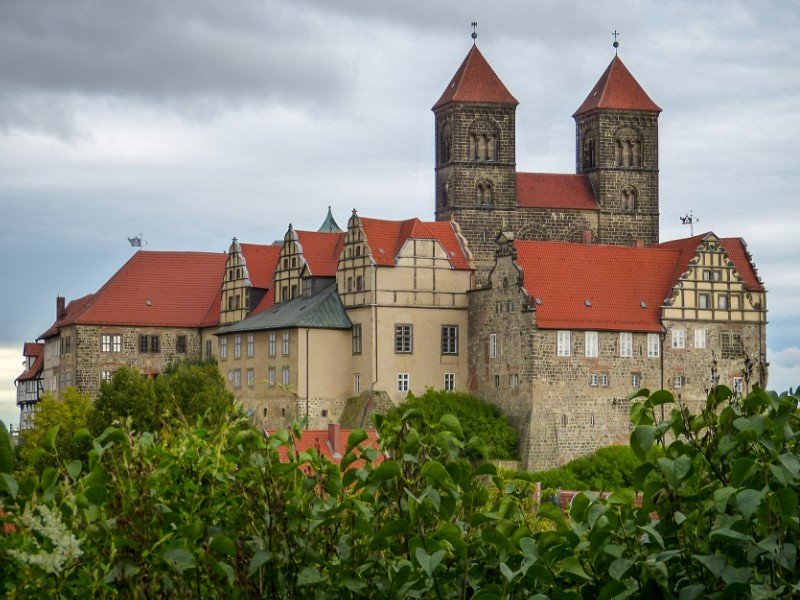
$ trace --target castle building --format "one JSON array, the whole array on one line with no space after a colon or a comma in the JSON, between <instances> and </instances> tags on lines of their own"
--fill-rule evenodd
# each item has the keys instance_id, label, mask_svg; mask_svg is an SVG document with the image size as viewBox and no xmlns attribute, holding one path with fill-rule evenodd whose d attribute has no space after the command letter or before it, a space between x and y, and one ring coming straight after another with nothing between
<instances>
[{"instance_id":1,"label":"castle building","mask_svg":"<svg viewBox=\"0 0 800 600\"><path fill-rule=\"evenodd\" d=\"M766 385L766 292L743 240L708 233L669 242L659 241L658 120L660 110L616 55L575 113L575 174L519 172L516 167L516 108L518 103L474 44L433 108L435 127L435 221L371 219L353 212L342 231L329 211L318 231L287 230L281 243L245 245L234 238L226 253L139 251L98 291L68 303L58 297L56 321L26 352L26 372L18 379L26 425L41 393L58 394L70 385L93 395L121 364L156 377L172 359L216 358L230 389L260 426L270 429L303 419L312 430L340 422L355 400L368 399L368 407L383 409L427 388L473 392L503 409L520 432L522 466L531 469L549 468L608 444L627 442L631 391L643 388L672 390L681 403L697 407L713 384L724 384L744 394L752 381ZM27 396L29 379L39 383Z\"/></svg>"},{"instance_id":2,"label":"castle building","mask_svg":"<svg viewBox=\"0 0 800 600\"><path fill-rule=\"evenodd\" d=\"M14 381L16 388L16 403L20 411L20 418L19 425L20 429L26 429L31 426L38 402L44 395L42 374L44 359L44 344L29 342L25 342L23 349L24 365L25 369Z\"/></svg>"}]
</instances>

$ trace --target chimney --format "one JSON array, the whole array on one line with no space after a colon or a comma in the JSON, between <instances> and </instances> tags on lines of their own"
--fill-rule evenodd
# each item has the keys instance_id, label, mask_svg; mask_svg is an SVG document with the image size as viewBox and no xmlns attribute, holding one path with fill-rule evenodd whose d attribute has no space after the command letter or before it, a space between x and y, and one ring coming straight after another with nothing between
<instances>
[{"instance_id":1,"label":"chimney","mask_svg":"<svg viewBox=\"0 0 800 600\"><path fill-rule=\"evenodd\" d=\"M635 247L639 248L643 248L645 245L644 240L640 239L636 239L638 240L635 240Z\"/></svg>"},{"instance_id":2,"label":"chimney","mask_svg":"<svg viewBox=\"0 0 800 600\"><path fill-rule=\"evenodd\" d=\"M339 423L328 423L328 442L333 457L337 458L341 458L340 433L341 428Z\"/></svg>"},{"instance_id":3,"label":"chimney","mask_svg":"<svg viewBox=\"0 0 800 600\"><path fill-rule=\"evenodd\" d=\"M59 320L66 316L66 310L65 297L61 296L57 296L56 301L56 320Z\"/></svg>"},{"instance_id":4,"label":"chimney","mask_svg":"<svg viewBox=\"0 0 800 600\"><path fill-rule=\"evenodd\" d=\"M582 236L582 240L583 244L588 245L592 244L592 235L591 231L587 230L584 230Z\"/></svg>"}]
</instances>

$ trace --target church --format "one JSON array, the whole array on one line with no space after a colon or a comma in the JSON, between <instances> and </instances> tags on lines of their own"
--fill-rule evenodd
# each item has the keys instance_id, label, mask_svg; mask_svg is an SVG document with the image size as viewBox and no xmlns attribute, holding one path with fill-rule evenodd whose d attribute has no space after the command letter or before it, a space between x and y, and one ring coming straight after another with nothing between
<instances>
[{"instance_id":1,"label":"church","mask_svg":"<svg viewBox=\"0 0 800 600\"><path fill-rule=\"evenodd\" d=\"M521 466L530 469L550 468L605 445L628 442L630 393L641 388L672 390L681 403L697 407L713 384L723 384L743 394L754 383L766 385L766 292L743 240L707 232L681 240L659 241L658 107L616 54L574 114L576 163L574 175L517 171L515 113L518 102L474 43L433 107L435 134L435 220L388 221L352 212L343 230L329 212L318 232L287 229L283 240L272 244L232 242L227 253L138 251L101 289L69 303L58 297L55 323L25 347L26 369L17 382L22 424L29 425L39 397L73 387L94 395L122 364L154 377L175 357L216 359L233 392L260 426L273 429L304 418L312 429L347 420L348 426L428 388L471 392L501 407L519 433Z\"/></svg>"}]
</instances>

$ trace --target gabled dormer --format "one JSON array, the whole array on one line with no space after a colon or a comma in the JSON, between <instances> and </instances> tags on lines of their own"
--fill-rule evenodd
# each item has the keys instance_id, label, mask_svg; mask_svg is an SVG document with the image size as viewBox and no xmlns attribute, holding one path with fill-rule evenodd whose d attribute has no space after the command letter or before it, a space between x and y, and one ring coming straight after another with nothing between
<instances>
[{"instance_id":1,"label":"gabled dormer","mask_svg":"<svg viewBox=\"0 0 800 600\"><path fill-rule=\"evenodd\" d=\"M221 291L220 324L227 324L239 322L245 318L250 310L252 286L246 260L242 252L242 248L238 240L234 237L228 251L224 277Z\"/></svg>"},{"instance_id":2,"label":"gabled dormer","mask_svg":"<svg viewBox=\"0 0 800 600\"><path fill-rule=\"evenodd\" d=\"M300 275L302 269L305 265L302 246L299 241L297 233L291 223L284 237L284 242L280 252L274 278L275 286L275 299L276 303L284 302L299 296L302 290L302 281Z\"/></svg>"},{"instance_id":3,"label":"gabled dormer","mask_svg":"<svg viewBox=\"0 0 800 600\"><path fill-rule=\"evenodd\" d=\"M371 251L361 219L356 210L353 209L344 238L336 274L338 291L345 306L360 305L375 302L371 284L374 278L372 274L376 264Z\"/></svg>"},{"instance_id":4,"label":"gabled dormer","mask_svg":"<svg viewBox=\"0 0 800 600\"><path fill-rule=\"evenodd\" d=\"M710 232L687 239L664 243L659 247L672 248L681 252L671 295L665 300L664 319L734 322L766 322L766 300L765 291L743 240L739 238L721 238Z\"/></svg>"},{"instance_id":5,"label":"gabled dormer","mask_svg":"<svg viewBox=\"0 0 800 600\"><path fill-rule=\"evenodd\" d=\"M276 302L283 302L302 295L313 295L316 291L320 291L332 283L334 279L345 233L330 231L308 231L294 230L291 224L284 238L284 243L281 249L275 275Z\"/></svg>"}]
</instances>

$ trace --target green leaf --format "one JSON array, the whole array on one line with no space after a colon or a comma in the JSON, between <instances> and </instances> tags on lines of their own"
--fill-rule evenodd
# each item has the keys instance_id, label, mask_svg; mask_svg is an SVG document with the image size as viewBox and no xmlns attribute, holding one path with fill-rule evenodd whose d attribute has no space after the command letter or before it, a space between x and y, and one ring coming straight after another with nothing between
<instances>
[{"instance_id":1,"label":"green leaf","mask_svg":"<svg viewBox=\"0 0 800 600\"><path fill-rule=\"evenodd\" d=\"M705 590L705 585L697 583L699 584L695 584L689 585L681 589L679 596L679 600L694 600L706 597Z\"/></svg>"},{"instance_id":2,"label":"green leaf","mask_svg":"<svg viewBox=\"0 0 800 600\"><path fill-rule=\"evenodd\" d=\"M442 464L435 460L430 460L424 464L421 470L421 475L425 477L441 483L449 482L452 481L450 475Z\"/></svg>"},{"instance_id":3,"label":"green leaf","mask_svg":"<svg viewBox=\"0 0 800 600\"><path fill-rule=\"evenodd\" d=\"M773 492L772 496L780 509L781 514L786 518L791 518L796 512L798 505L798 494L791 489L787 488L782 488Z\"/></svg>"},{"instance_id":4,"label":"green leaf","mask_svg":"<svg viewBox=\"0 0 800 600\"><path fill-rule=\"evenodd\" d=\"M608 504L629 506L633 504L635 499L635 492L630 488L624 488L614 492L608 497L607 502Z\"/></svg>"},{"instance_id":5,"label":"green leaf","mask_svg":"<svg viewBox=\"0 0 800 600\"><path fill-rule=\"evenodd\" d=\"M721 576L726 564L726 560L724 556L716 555L693 555L693 557L709 570L717 579Z\"/></svg>"},{"instance_id":6,"label":"green leaf","mask_svg":"<svg viewBox=\"0 0 800 600\"><path fill-rule=\"evenodd\" d=\"M228 556L236 556L236 544L229 537L222 535L216 535L211 538L210 545L211 549L221 554Z\"/></svg>"},{"instance_id":7,"label":"green leaf","mask_svg":"<svg viewBox=\"0 0 800 600\"><path fill-rule=\"evenodd\" d=\"M739 510L745 518L749 519L754 513L763 499L764 492L752 489L744 489L738 493L736 497L737 501L737 505Z\"/></svg>"},{"instance_id":8,"label":"green leaf","mask_svg":"<svg viewBox=\"0 0 800 600\"><path fill-rule=\"evenodd\" d=\"M272 555L269 551L263 550L258 550L253 556L250 562L247 573L251 576L268 561L270 560Z\"/></svg>"},{"instance_id":9,"label":"green leaf","mask_svg":"<svg viewBox=\"0 0 800 600\"><path fill-rule=\"evenodd\" d=\"M462 559L466 558L467 554L467 547L460 528L454 523L442 523L436 531L432 535L433 539L443 540L451 546L455 555Z\"/></svg>"},{"instance_id":10,"label":"green leaf","mask_svg":"<svg viewBox=\"0 0 800 600\"><path fill-rule=\"evenodd\" d=\"M0 488L4 488L8 491L12 498L16 498L19 488L17 481L10 475L8 473L2 472L0 475Z\"/></svg>"},{"instance_id":11,"label":"green leaf","mask_svg":"<svg viewBox=\"0 0 800 600\"><path fill-rule=\"evenodd\" d=\"M608 571L610 576L614 579L619 581L631 567L634 563L630 560L625 558L618 558L611 563Z\"/></svg>"},{"instance_id":12,"label":"green leaf","mask_svg":"<svg viewBox=\"0 0 800 600\"><path fill-rule=\"evenodd\" d=\"M401 476L401 469L398 463L394 461L385 461L378 466L378 467L371 475L372 481L378 483L383 482L383 481Z\"/></svg>"},{"instance_id":13,"label":"green leaf","mask_svg":"<svg viewBox=\"0 0 800 600\"><path fill-rule=\"evenodd\" d=\"M659 458L657 462L664 474L670 487L676 487L682 479L686 477L691 469L691 458L687 455L682 455L674 460L664 457Z\"/></svg>"},{"instance_id":14,"label":"green leaf","mask_svg":"<svg viewBox=\"0 0 800 600\"><path fill-rule=\"evenodd\" d=\"M425 573L430 577L444 558L447 553L443 550L438 550L429 555L423 547L417 547L414 554L418 563Z\"/></svg>"},{"instance_id":15,"label":"green leaf","mask_svg":"<svg viewBox=\"0 0 800 600\"><path fill-rule=\"evenodd\" d=\"M631 434L630 439L630 446L633 451L640 460L646 460L647 454L652 447L655 439L656 428L651 425L637 425Z\"/></svg>"},{"instance_id":16,"label":"green leaf","mask_svg":"<svg viewBox=\"0 0 800 600\"><path fill-rule=\"evenodd\" d=\"M322 582L325 578L317 568L307 566L301 570L297 577L297 586L303 586L310 585Z\"/></svg>"},{"instance_id":17,"label":"green leaf","mask_svg":"<svg viewBox=\"0 0 800 600\"><path fill-rule=\"evenodd\" d=\"M504 577L510 582L515 578L518 573L511 570L505 562L501 562L499 566L501 572Z\"/></svg>"},{"instance_id":18,"label":"green leaf","mask_svg":"<svg viewBox=\"0 0 800 600\"><path fill-rule=\"evenodd\" d=\"M585 581L591 579L589 575L585 571L583 567L577 558L570 556L565 559L562 564L561 571L563 573L567 573Z\"/></svg>"},{"instance_id":19,"label":"green leaf","mask_svg":"<svg viewBox=\"0 0 800 600\"><path fill-rule=\"evenodd\" d=\"M55 442L58 432L60 428L60 425L55 425L48 430L45 435L41 443L42 447L51 452L56 452Z\"/></svg>"},{"instance_id":20,"label":"green leaf","mask_svg":"<svg viewBox=\"0 0 800 600\"><path fill-rule=\"evenodd\" d=\"M796 455L792 454L785 453L780 455L779 459L782 465L788 469L791 473L793 477L797 477L800 470L800 461Z\"/></svg>"},{"instance_id":21,"label":"green leaf","mask_svg":"<svg viewBox=\"0 0 800 600\"><path fill-rule=\"evenodd\" d=\"M66 470L68 474L73 480L77 479L82 469L82 464L80 460L75 460L66 465Z\"/></svg>"},{"instance_id":22,"label":"green leaf","mask_svg":"<svg viewBox=\"0 0 800 600\"><path fill-rule=\"evenodd\" d=\"M439 425L443 428L455 434L459 439L463 439L464 436L462 428L458 418L451 414L443 414L439 421Z\"/></svg>"},{"instance_id":23,"label":"green leaf","mask_svg":"<svg viewBox=\"0 0 800 600\"><path fill-rule=\"evenodd\" d=\"M519 544L524 556L525 560L533 563L537 561L539 556L538 549L536 543L532 538L528 537L524 537L520 540Z\"/></svg>"},{"instance_id":24,"label":"green leaf","mask_svg":"<svg viewBox=\"0 0 800 600\"><path fill-rule=\"evenodd\" d=\"M732 481L735 486L742 486L749 472L755 464L755 460L749 457L740 457L734 461L731 471Z\"/></svg>"},{"instance_id":25,"label":"green leaf","mask_svg":"<svg viewBox=\"0 0 800 600\"><path fill-rule=\"evenodd\" d=\"M715 490L713 496L715 504L716 511L720 513L724 513L730 496L736 492L736 488L730 487L726 487Z\"/></svg>"},{"instance_id":26,"label":"green leaf","mask_svg":"<svg viewBox=\"0 0 800 600\"><path fill-rule=\"evenodd\" d=\"M649 406L653 407L661 405L666 404L674 403L674 398L673 394L668 391L664 390L659 390L650 395L650 396L646 402Z\"/></svg>"},{"instance_id":27,"label":"green leaf","mask_svg":"<svg viewBox=\"0 0 800 600\"><path fill-rule=\"evenodd\" d=\"M497 468L494 464L490 463L483 463L476 468L475 471L476 476L488 475L492 476L497 475Z\"/></svg>"},{"instance_id":28,"label":"green leaf","mask_svg":"<svg viewBox=\"0 0 800 600\"><path fill-rule=\"evenodd\" d=\"M195 564L194 556L189 552L182 548L172 548L163 553L162 557L168 565L181 574L185 571L194 568Z\"/></svg>"},{"instance_id":29,"label":"green leaf","mask_svg":"<svg viewBox=\"0 0 800 600\"><path fill-rule=\"evenodd\" d=\"M73 435L71 441L72 444L77 444L82 442L85 440L92 438L91 432L86 428L84 427L77 430Z\"/></svg>"},{"instance_id":30,"label":"green leaf","mask_svg":"<svg viewBox=\"0 0 800 600\"><path fill-rule=\"evenodd\" d=\"M372 538L371 544L375 545L385 539L390 537L394 537L398 535L409 533L412 531L412 526L409 520L403 519L399 519L394 521L393 521L381 528Z\"/></svg>"},{"instance_id":31,"label":"green leaf","mask_svg":"<svg viewBox=\"0 0 800 600\"><path fill-rule=\"evenodd\" d=\"M0 421L0 473L11 473L13 469L14 459L14 452L10 437L6 428L4 422Z\"/></svg>"},{"instance_id":32,"label":"green leaf","mask_svg":"<svg viewBox=\"0 0 800 600\"><path fill-rule=\"evenodd\" d=\"M736 540L749 541L751 540L750 536L727 528L721 528L710 531L710 537L718 536Z\"/></svg>"},{"instance_id":33,"label":"green leaf","mask_svg":"<svg viewBox=\"0 0 800 600\"><path fill-rule=\"evenodd\" d=\"M350 452L352 450L362 442L369 438L365 430L359 428L352 431L348 437L346 448L346 452Z\"/></svg>"},{"instance_id":34,"label":"green leaf","mask_svg":"<svg viewBox=\"0 0 800 600\"><path fill-rule=\"evenodd\" d=\"M647 462L642 464L635 468L632 477L632 482L635 490L640 491L644 489L646 477L656 467L651 463Z\"/></svg>"},{"instance_id":35,"label":"green leaf","mask_svg":"<svg viewBox=\"0 0 800 600\"><path fill-rule=\"evenodd\" d=\"M553 521L557 526L562 527L566 526L562 510L554 504L549 502L542 502L537 511L537 516Z\"/></svg>"}]
</instances>

